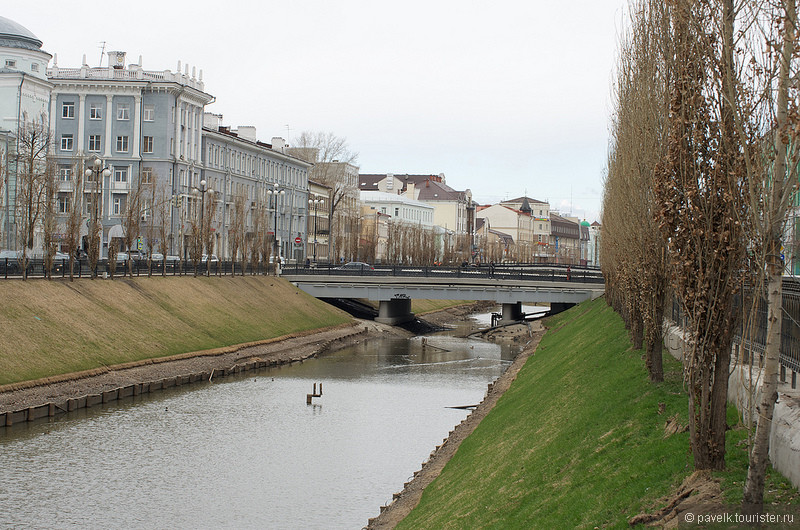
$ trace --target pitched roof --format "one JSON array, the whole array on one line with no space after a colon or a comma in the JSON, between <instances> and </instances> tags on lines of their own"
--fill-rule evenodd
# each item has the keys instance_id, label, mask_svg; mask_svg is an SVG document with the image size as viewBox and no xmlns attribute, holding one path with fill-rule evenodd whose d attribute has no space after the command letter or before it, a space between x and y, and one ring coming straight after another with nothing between
<instances>
[{"instance_id":1,"label":"pitched roof","mask_svg":"<svg viewBox=\"0 0 800 530\"><path fill-rule=\"evenodd\" d=\"M513 237L510 235L493 229L489 229L488 232L495 235L502 240L507 241L511 243L513 243Z\"/></svg>"},{"instance_id":2,"label":"pitched roof","mask_svg":"<svg viewBox=\"0 0 800 530\"><path fill-rule=\"evenodd\" d=\"M544 204L548 204L547 202L534 199L526 196L522 196L517 198L501 201L501 204L506 203L524 203L522 202L527 201L530 203Z\"/></svg>"},{"instance_id":3,"label":"pitched roof","mask_svg":"<svg viewBox=\"0 0 800 530\"><path fill-rule=\"evenodd\" d=\"M429 201L460 200L466 200L466 193L463 191L457 191L443 183L435 181L426 181L416 187L419 191L419 200Z\"/></svg>"},{"instance_id":4,"label":"pitched roof","mask_svg":"<svg viewBox=\"0 0 800 530\"><path fill-rule=\"evenodd\" d=\"M412 183L419 192L418 200L425 201L466 200L466 192L453 189L444 182L441 175L411 174L359 174L359 189L363 191L373 191L378 189L379 182L391 176L402 183L402 187L399 192L404 193L408 190L408 183Z\"/></svg>"},{"instance_id":5,"label":"pitched roof","mask_svg":"<svg viewBox=\"0 0 800 530\"><path fill-rule=\"evenodd\" d=\"M365 191L373 191L378 190L378 183L386 177L386 175L359 174L358 179L358 186L360 190Z\"/></svg>"}]
</instances>

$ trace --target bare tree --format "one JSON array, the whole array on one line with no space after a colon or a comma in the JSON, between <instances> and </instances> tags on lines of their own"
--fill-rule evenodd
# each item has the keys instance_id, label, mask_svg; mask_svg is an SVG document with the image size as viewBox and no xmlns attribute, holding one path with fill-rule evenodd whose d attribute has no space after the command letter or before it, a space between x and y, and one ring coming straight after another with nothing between
<instances>
[{"instance_id":1,"label":"bare tree","mask_svg":"<svg viewBox=\"0 0 800 530\"><path fill-rule=\"evenodd\" d=\"M242 273L244 276L244 263L247 258L247 253L245 241L246 225L246 209L247 203L244 197L240 194L233 195L233 208L231 214L231 223L229 229L229 238L231 249L231 258L234 264L241 254L240 266L242 267Z\"/></svg>"},{"instance_id":2,"label":"bare tree","mask_svg":"<svg viewBox=\"0 0 800 530\"><path fill-rule=\"evenodd\" d=\"M8 173L9 157L9 153L8 151L10 148L7 135L1 145L2 149L0 152L0 207L0 226L3 230L0 230L0 235L5 234L8 229L5 225L5 209L10 207L5 202L5 198L4 193L6 181L9 177ZM0 243L1 247L5 243Z\"/></svg>"},{"instance_id":3,"label":"bare tree","mask_svg":"<svg viewBox=\"0 0 800 530\"><path fill-rule=\"evenodd\" d=\"M263 229L261 225L262 217L259 212L263 209L257 201L254 205L251 211L252 225L251 236L248 243L249 249L251 274L257 274L260 256L262 247L261 240L261 233Z\"/></svg>"},{"instance_id":4,"label":"bare tree","mask_svg":"<svg viewBox=\"0 0 800 530\"><path fill-rule=\"evenodd\" d=\"M112 281L115 277L117 264L117 259L119 251L119 238L112 238L108 244L108 254L107 263L109 276Z\"/></svg>"},{"instance_id":5,"label":"bare tree","mask_svg":"<svg viewBox=\"0 0 800 530\"><path fill-rule=\"evenodd\" d=\"M726 85L732 78L733 0L724 0L719 4L709 4L692 0L675 0L671 15L674 34L674 79L672 86L667 159L656 168L656 196L661 204L660 223L672 265L672 280L689 324L689 347L684 356L684 371L690 399L689 431L696 469L724 469L725 456L726 408L732 332L736 321L732 306L733 297L741 283L746 244L743 222L746 216L745 173L740 155L741 148L733 122L734 114ZM715 86L715 78L723 80L722 87Z\"/></svg>"},{"instance_id":6,"label":"bare tree","mask_svg":"<svg viewBox=\"0 0 800 530\"><path fill-rule=\"evenodd\" d=\"M205 246L207 257L206 275L210 276L211 262L211 258L214 253L214 235L213 228L215 224L216 204L214 199L216 195L213 191L209 190L206 194L207 196L202 204L204 211L202 218L202 231L203 245Z\"/></svg>"},{"instance_id":7,"label":"bare tree","mask_svg":"<svg viewBox=\"0 0 800 530\"><path fill-rule=\"evenodd\" d=\"M37 225L44 211L46 203L47 183L52 176L53 166L49 163L47 155L51 140L51 135L43 119L38 122L25 121L18 131L17 146L18 157L17 168L16 197L17 212L16 216L19 239L22 243L22 251L20 261L20 265L23 272L23 280L27 279L27 272L29 257L29 252L34 246L34 236Z\"/></svg>"},{"instance_id":8,"label":"bare tree","mask_svg":"<svg viewBox=\"0 0 800 530\"><path fill-rule=\"evenodd\" d=\"M162 276L166 276L168 244L170 221L169 213L173 205L173 199L164 185L160 187L160 194L161 199L157 204L155 210L155 215L151 222L156 226L158 236L158 250L162 257Z\"/></svg>"},{"instance_id":9,"label":"bare tree","mask_svg":"<svg viewBox=\"0 0 800 530\"><path fill-rule=\"evenodd\" d=\"M604 237L604 271L609 282L615 284L608 290L608 297L623 316L636 349L646 344L646 362L650 379L657 382L663 379L662 352L663 316L668 284L665 244L655 220L660 207L654 194L654 169L665 157L669 102L668 98L671 40L667 7L661 2L639 0L631 3L631 26L623 41L618 64L615 113L612 123L612 150L609 156L604 197L604 230L608 237Z\"/></svg>"},{"instance_id":10,"label":"bare tree","mask_svg":"<svg viewBox=\"0 0 800 530\"><path fill-rule=\"evenodd\" d=\"M147 257L148 277L152 276L152 256L158 236L157 231L158 227L156 222L157 202L159 199L157 192L158 187L152 173L146 173L142 172L140 175L140 184L142 188L141 218L143 225L142 229ZM165 262L166 256L162 254Z\"/></svg>"},{"instance_id":11,"label":"bare tree","mask_svg":"<svg viewBox=\"0 0 800 530\"><path fill-rule=\"evenodd\" d=\"M189 257L193 264L194 272L194 276L197 277L199 264L201 260L203 252L202 227L201 218L201 206L197 200L189 200L189 232L188 245Z\"/></svg>"},{"instance_id":12,"label":"bare tree","mask_svg":"<svg viewBox=\"0 0 800 530\"><path fill-rule=\"evenodd\" d=\"M332 233L341 234L343 226L340 221L349 219L353 215L357 215L356 204L349 204L348 197L355 197L357 193L357 184L350 173L350 167L355 165L359 154L351 150L345 138L339 137L332 133L304 131L294 141L294 147L289 149L289 153L315 165L309 171L309 179L322 184L331 188L328 215L329 224ZM335 257L342 248L337 236L335 249L329 250L329 255ZM343 208L351 211L344 212L344 216L336 214Z\"/></svg>"},{"instance_id":13,"label":"bare tree","mask_svg":"<svg viewBox=\"0 0 800 530\"><path fill-rule=\"evenodd\" d=\"M146 192L146 186L142 182L142 176L141 174L136 178L136 183L132 185L127 196L125 207L122 218L123 242L128 253L126 266L129 276L133 276L133 264L131 252L141 233L143 196Z\"/></svg>"},{"instance_id":14,"label":"bare tree","mask_svg":"<svg viewBox=\"0 0 800 530\"><path fill-rule=\"evenodd\" d=\"M798 176L798 142L800 138L797 83L800 58L797 54L797 21L796 0L782 0L776 5L764 2L752 16L753 21L764 21L758 31L767 37L750 55L752 59L743 65L753 68L744 78L754 90L744 90L735 86L728 86L727 98L739 103L734 110L742 145L750 149L746 159L750 186L752 239L758 243L752 247L762 251L756 270L755 286L767 285L767 331L763 367L763 379L755 433L750 450L748 473L743 496L743 508L750 513L763 512L763 497L773 413L776 400L781 345L783 260L781 254L782 242L793 195L797 192ZM754 297L759 298L759 292L754 290Z\"/></svg>"},{"instance_id":15,"label":"bare tree","mask_svg":"<svg viewBox=\"0 0 800 530\"><path fill-rule=\"evenodd\" d=\"M57 245L56 236L58 226L57 209L57 196L56 167L54 159L48 156L46 162L47 167L44 177L44 189L45 187L42 224L43 243L42 245L43 255L43 265L45 277L52 280L52 272Z\"/></svg>"},{"instance_id":16,"label":"bare tree","mask_svg":"<svg viewBox=\"0 0 800 530\"><path fill-rule=\"evenodd\" d=\"M65 237L64 242L65 248L69 256L69 273L70 281L74 281L74 264L75 258L79 245L80 231L82 223L84 219L83 184L84 180L83 165L81 161L77 159L73 161L70 174L71 190L68 200L68 205L69 209L65 223Z\"/></svg>"}]
</instances>

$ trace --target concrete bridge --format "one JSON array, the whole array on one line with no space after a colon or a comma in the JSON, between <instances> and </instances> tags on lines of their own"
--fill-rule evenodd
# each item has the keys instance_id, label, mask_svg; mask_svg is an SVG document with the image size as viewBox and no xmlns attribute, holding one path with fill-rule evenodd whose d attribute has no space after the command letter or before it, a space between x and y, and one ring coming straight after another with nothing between
<instances>
[{"instance_id":1,"label":"concrete bridge","mask_svg":"<svg viewBox=\"0 0 800 530\"><path fill-rule=\"evenodd\" d=\"M379 314L375 321L394 325L413 319L411 299L486 300L492 300L502 305L502 323L518 321L524 317L522 303L547 303L556 312L588 299L594 299L604 293L604 280L598 269L570 268L563 266L507 266L451 268L443 267L377 266L373 268L365 266L358 268L287 268L282 275L304 291L318 298L366 299L379 302Z\"/></svg>"}]
</instances>

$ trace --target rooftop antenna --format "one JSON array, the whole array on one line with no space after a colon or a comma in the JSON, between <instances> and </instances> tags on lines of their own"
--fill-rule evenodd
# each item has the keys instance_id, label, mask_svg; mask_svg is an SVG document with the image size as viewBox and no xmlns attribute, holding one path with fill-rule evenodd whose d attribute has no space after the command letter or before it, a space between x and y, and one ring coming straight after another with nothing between
<instances>
[{"instance_id":1,"label":"rooftop antenna","mask_svg":"<svg viewBox=\"0 0 800 530\"><path fill-rule=\"evenodd\" d=\"M570 192L570 216L573 216L573 189L571 185Z\"/></svg>"},{"instance_id":2,"label":"rooftop antenna","mask_svg":"<svg viewBox=\"0 0 800 530\"><path fill-rule=\"evenodd\" d=\"M102 62L105 51L105 50L107 43L106 41L102 41L100 42L101 46L101 50L100 57L99 67L102 67Z\"/></svg>"}]
</instances>

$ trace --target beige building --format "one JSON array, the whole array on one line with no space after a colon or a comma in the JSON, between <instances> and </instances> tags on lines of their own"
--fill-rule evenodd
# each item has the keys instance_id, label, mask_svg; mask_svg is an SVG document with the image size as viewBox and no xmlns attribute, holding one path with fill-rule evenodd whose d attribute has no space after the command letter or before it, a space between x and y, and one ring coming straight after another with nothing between
<instances>
[{"instance_id":1,"label":"beige building","mask_svg":"<svg viewBox=\"0 0 800 530\"><path fill-rule=\"evenodd\" d=\"M312 262L323 261L329 261L329 246L330 226L329 217L331 197L331 188L309 179L308 184L308 194L309 198L307 227L308 231L306 255Z\"/></svg>"},{"instance_id":2,"label":"beige building","mask_svg":"<svg viewBox=\"0 0 800 530\"><path fill-rule=\"evenodd\" d=\"M552 255L552 251L549 246L551 229L550 220L550 207L549 203L524 196L518 198L501 202L500 204L525 212L529 212L532 219L533 239L533 253L534 261L547 261Z\"/></svg>"},{"instance_id":3,"label":"beige building","mask_svg":"<svg viewBox=\"0 0 800 530\"><path fill-rule=\"evenodd\" d=\"M453 236L442 240L449 240L458 261L469 261L472 239L475 223L475 207L470 189L462 191L456 190L447 185L444 174L432 175L389 174L360 174L358 183L360 191L375 191L404 196L412 200L426 203L433 207L433 216L432 225L440 227Z\"/></svg>"},{"instance_id":4,"label":"beige building","mask_svg":"<svg viewBox=\"0 0 800 530\"><path fill-rule=\"evenodd\" d=\"M553 262L574 265L580 264L582 260L583 245L582 230L581 223L559 215L555 213L551 213L551 233L550 244L553 254ZM585 229L587 244L588 242L588 228Z\"/></svg>"},{"instance_id":5,"label":"beige building","mask_svg":"<svg viewBox=\"0 0 800 530\"><path fill-rule=\"evenodd\" d=\"M548 239L550 227L549 214L549 204L522 197L515 201L508 201L498 204L478 208L476 215L477 219L483 219L483 232L487 235L483 240L488 243L494 239L490 235L494 230L497 239L507 246L504 259L525 263L540 261L547 261L549 256ZM535 209L530 205L534 203ZM488 248L482 252L487 253Z\"/></svg>"}]
</instances>

